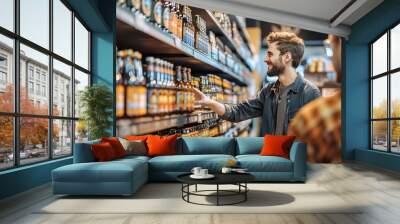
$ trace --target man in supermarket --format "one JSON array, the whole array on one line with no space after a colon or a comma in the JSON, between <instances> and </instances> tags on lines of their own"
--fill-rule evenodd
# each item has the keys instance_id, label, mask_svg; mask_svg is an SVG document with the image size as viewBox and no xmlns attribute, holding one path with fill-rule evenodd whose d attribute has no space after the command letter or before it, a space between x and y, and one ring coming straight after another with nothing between
<instances>
[{"instance_id":1,"label":"man in supermarket","mask_svg":"<svg viewBox=\"0 0 400 224\"><path fill-rule=\"evenodd\" d=\"M285 32L272 32L267 37L268 50L264 61L268 66L268 76L278 76L277 81L270 83L263 87L255 98L244 101L234 105L223 104L209 98L198 89L194 89L195 97L197 103L204 107L208 107L219 115L223 119L234 122L237 122L257 117L262 117L262 137L266 134L275 135L286 135L288 131L288 125L299 109L321 95L319 89L309 81L305 79L295 71L300 63L304 52L304 41L293 33Z\"/></svg>"}]
</instances>

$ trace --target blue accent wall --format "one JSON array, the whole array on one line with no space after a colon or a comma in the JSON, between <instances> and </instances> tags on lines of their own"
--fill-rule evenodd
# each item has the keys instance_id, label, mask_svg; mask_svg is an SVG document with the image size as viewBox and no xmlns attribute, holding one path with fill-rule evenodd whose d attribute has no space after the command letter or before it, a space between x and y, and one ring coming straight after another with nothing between
<instances>
[{"instance_id":1,"label":"blue accent wall","mask_svg":"<svg viewBox=\"0 0 400 224\"><path fill-rule=\"evenodd\" d=\"M51 171L56 168L62 166L67 165L72 163L72 159L70 156L69 158L59 159L60 160L47 161L43 163L35 164L14 169L1 172L0 175L1 190L0 191L0 199L22 192L41 185L48 183L51 179Z\"/></svg>"},{"instance_id":2,"label":"blue accent wall","mask_svg":"<svg viewBox=\"0 0 400 224\"><path fill-rule=\"evenodd\" d=\"M91 42L92 46L91 57L92 65L91 63L92 79L92 83L102 83L108 86L115 98L114 89L115 43L115 0L66 0L70 5L88 27L92 33ZM72 163L72 157L49 161L41 163L26 166L0 172L0 199L22 192L47 183L51 181L51 171L56 168L62 166ZM115 112L113 118L114 124L109 130L115 134Z\"/></svg>"},{"instance_id":3,"label":"blue accent wall","mask_svg":"<svg viewBox=\"0 0 400 224\"><path fill-rule=\"evenodd\" d=\"M114 137L116 134L115 99L115 65L115 61L116 55L115 49L116 43L116 7L115 9L116 3L114 0L109 1L102 1L98 6L101 13L105 18L109 18L106 21L110 24L115 24L108 26L111 28L106 32L93 32L91 40L92 46L92 52L91 56L92 60L93 83L99 83L104 84L109 87L113 97L113 116L112 118L113 124L109 131Z\"/></svg>"},{"instance_id":4,"label":"blue accent wall","mask_svg":"<svg viewBox=\"0 0 400 224\"><path fill-rule=\"evenodd\" d=\"M386 0L351 27L351 35L344 45L344 49L345 55L344 59L343 106L342 110L343 118L343 131L344 135L343 142L343 158L349 160L356 160L394 170L399 170L400 162L400 157L370 150L369 145L370 138L369 109L370 102L369 93L369 44L381 34L390 27L400 21L400 0Z\"/></svg>"}]
</instances>

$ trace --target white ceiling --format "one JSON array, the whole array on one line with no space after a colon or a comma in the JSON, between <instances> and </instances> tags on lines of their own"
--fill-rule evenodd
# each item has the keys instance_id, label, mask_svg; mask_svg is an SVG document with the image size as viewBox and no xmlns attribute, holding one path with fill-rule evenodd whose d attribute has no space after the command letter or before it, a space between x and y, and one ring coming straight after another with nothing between
<instances>
[{"instance_id":1,"label":"white ceiling","mask_svg":"<svg viewBox=\"0 0 400 224\"><path fill-rule=\"evenodd\" d=\"M277 11L287 12L299 15L311 17L319 19L329 20L338 12L350 2L350 0L252 0L246 2L246 4L261 8L279 10ZM243 3L246 1L240 0L230 0L230 2Z\"/></svg>"},{"instance_id":2,"label":"white ceiling","mask_svg":"<svg viewBox=\"0 0 400 224\"><path fill-rule=\"evenodd\" d=\"M384 1L382 0L293 0L205 0L174 0L177 2L197 7L225 12L231 14L245 17L267 22L287 25L318 32L333 34L347 38L351 31L350 26L378 5ZM335 15L339 13L349 2L353 3L334 20Z\"/></svg>"}]
</instances>

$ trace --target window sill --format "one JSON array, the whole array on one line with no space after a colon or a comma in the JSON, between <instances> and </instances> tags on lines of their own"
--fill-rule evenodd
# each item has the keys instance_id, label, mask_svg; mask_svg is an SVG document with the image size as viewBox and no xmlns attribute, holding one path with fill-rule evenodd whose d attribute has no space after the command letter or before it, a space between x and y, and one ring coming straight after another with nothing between
<instances>
[{"instance_id":1,"label":"window sill","mask_svg":"<svg viewBox=\"0 0 400 224\"><path fill-rule=\"evenodd\" d=\"M34 164L26 165L20 167L12 168L6 170L0 171L0 176L3 175L9 174L11 173L18 172L30 169L37 167L43 166L44 165L48 165L54 163L56 163L68 160L73 158L73 156L67 156L69 157L65 157L57 159L56 159L40 162Z\"/></svg>"}]
</instances>

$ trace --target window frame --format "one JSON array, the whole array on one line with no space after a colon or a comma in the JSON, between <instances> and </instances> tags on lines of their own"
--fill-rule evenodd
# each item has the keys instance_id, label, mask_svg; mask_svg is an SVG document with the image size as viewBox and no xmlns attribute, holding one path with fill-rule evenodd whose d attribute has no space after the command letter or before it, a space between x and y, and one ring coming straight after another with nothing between
<instances>
[{"instance_id":1,"label":"window frame","mask_svg":"<svg viewBox=\"0 0 400 224\"><path fill-rule=\"evenodd\" d=\"M394 154L400 154L400 152L392 152L392 121L400 121L400 117L392 117L392 105L391 93L392 89L391 82L392 76L399 72L400 72L400 67L395 68L391 69L391 33L392 29L400 25L400 21L397 21L388 28L374 39L368 44L369 50L369 113L369 150L384 152ZM387 95L387 114L386 118L373 118L373 81L377 79L382 77L386 77ZM373 72L373 44L378 40L386 34L387 36L387 64L386 71L382 73L374 75ZM377 121L387 121L386 127L387 125L386 151L381 150L374 148L373 123Z\"/></svg>"},{"instance_id":2,"label":"window frame","mask_svg":"<svg viewBox=\"0 0 400 224\"><path fill-rule=\"evenodd\" d=\"M75 116L75 108L72 107L70 116L59 116L53 115L53 58L71 67L71 90L72 95L71 104L74 105L75 101L75 90L74 86L75 78L75 68L89 76L89 81L88 86L92 85L91 53L92 47L91 40L92 32L83 20L72 8L65 0L59 0L71 13L70 24L71 22L71 59L67 59L53 51L53 31L53 14L53 0L47 0L49 4L49 45L48 49L27 39L20 35L20 0L13 0L14 19L14 32L0 26L0 35L7 37L12 39L14 47L12 53L13 61L11 69L14 81L14 89L13 112L0 112L0 116L11 116L13 120L13 150L14 156L13 166L10 167L0 168L0 172L21 167L45 162L50 160L68 157L73 155L75 139L75 124L80 118ZM20 110L20 67L21 63L20 58L20 43L48 56L48 81L45 86L47 92L46 95L48 98L48 113L45 115L21 113ZM46 118L48 123L47 149L48 153L47 158L36 162L21 164L20 157L20 119L25 117L30 118ZM54 148L52 143L53 139L53 122L57 120L62 120L71 121L71 153L67 155L57 156L53 156ZM88 32L88 53L89 60L88 70L75 63L75 18L81 23ZM33 69L33 80L34 87L36 83L36 69ZM27 67L26 81L31 80L29 74L29 63ZM42 83L40 71L38 83ZM43 96L41 94L37 96Z\"/></svg>"}]
</instances>

